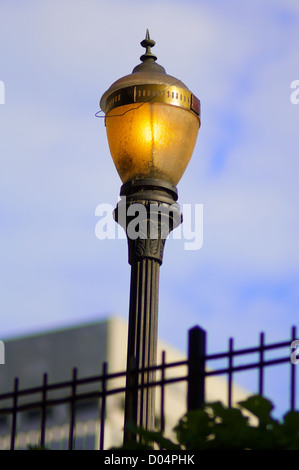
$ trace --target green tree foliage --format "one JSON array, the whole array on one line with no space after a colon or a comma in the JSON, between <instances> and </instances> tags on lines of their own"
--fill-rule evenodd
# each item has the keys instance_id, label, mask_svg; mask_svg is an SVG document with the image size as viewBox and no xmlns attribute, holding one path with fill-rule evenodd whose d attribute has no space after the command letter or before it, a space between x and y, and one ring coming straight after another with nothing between
<instances>
[{"instance_id":1,"label":"green tree foliage","mask_svg":"<svg viewBox=\"0 0 299 470\"><path fill-rule=\"evenodd\" d=\"M129 430L138 436L137 442L125 444L121 449L126 450L140 449L149 450L157 447L162 450L284 450L299 450L299 412L293 411L286 413L281 421L274 419L271 415L273 404L265 398L259 395L254 395L245 400L238 403L239 407L228 408L220 402L208 403L202 408L190 411L182 417L174 429L176 434L177 442L173 442L163 436L161 432L150 432L130 425ZM254 416L256 419L250 419L248 415ZM247 415L242 414L243 409Z\"/></svg>"}]
</instances>

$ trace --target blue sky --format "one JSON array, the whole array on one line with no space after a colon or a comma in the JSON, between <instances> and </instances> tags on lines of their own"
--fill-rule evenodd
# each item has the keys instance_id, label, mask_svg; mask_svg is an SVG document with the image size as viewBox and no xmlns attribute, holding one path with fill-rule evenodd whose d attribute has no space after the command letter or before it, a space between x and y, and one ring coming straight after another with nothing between
<instances>
[{"instance_id":1,"label":"blue sky","mask_svg":"<svg viewBox=\"0 0 299 470\"><path fill-rule=\"evenodd\" d=\"M288 339L292 325L298 323L298 253L298 144L299 106L291 103L291 81L298 79L299 7L295 0L207 1L152 1L150 5L135 1L122 2L113 0L40 1L12 2L2 1L0 5L0 79L5 83L5 104L0 106L0 224L1 339L102 318L113 313L127 318L130 269L127 263L126 240L98 240L95 235L96 208L100 203L117 204L121 182L110 157L103 121L95 118L100 97L115 80L131 72L142 52L140 45L147 27L156 41L155 52L167 73L181 79L200 98L202 105L202 124L193 157L178 187L180 204L204 204L204 244L200 251L185 251L183 240L169 240L166 245L160 283L159 336L185 351L187 329L198 324L209 331L209 349L213 351L226 349L229 336L235 336L237 348L257 344L259 332L265 331L267 341Z\"/></svg>"}]
</instances>

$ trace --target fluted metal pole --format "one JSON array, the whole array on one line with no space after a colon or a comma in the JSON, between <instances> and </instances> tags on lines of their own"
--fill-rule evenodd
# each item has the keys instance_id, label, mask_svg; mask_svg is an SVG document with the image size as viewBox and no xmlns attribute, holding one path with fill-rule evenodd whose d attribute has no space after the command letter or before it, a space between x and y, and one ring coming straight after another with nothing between
<instances>
[{"instance_id":1,"label":"fluted metal pole","mask_svg":"<svg viewBox=\"0 0 299 470\"><path fill-rule=\"evenodd\" d=\"M155 380L155 371L145 371L146 368L156 365L157 359L157 327L158 305L159 273L160 266L157 260L149 259L145 259L133 263L131 271L131 286L129 320L127 367L128 372L127 381L128 392L127 392L125 412L127 422L132 422L137 425L147 429L154 429L154 405L155 401L154 396L155 391L153 387L146 386ZM144 371L140 373L136 373L136 369Z\"/></svg>"},{"instance_id":2,"label":"fluted metal pole","mask_svg":"<svg viewBox=\"0 0 299 470\"><path fill-rule=\"evenodd\" d=\"M171 231L181 223L182 218L179 207L176 203L177 197L176 188L168 183L159 180L149 179L130 181L121 188L121 200L115 211L115 219L123 226L127 233L129 252L129 262L131 266L131 279L127 361L127 375L125 409L125 428L124 439L125 443L136 438L133 432L127 429L128 422L149 430L154 430L155 422L155 388L148 385L155 381L155 371L146 369L157 365L157 337L158 315L159 281L159 272L163 257L163 251L166 238ZM139 211L139 223L134 225L134 218ZM138 230L138 237L132 228L132 223Z\"/></svg>"}]
</instances>

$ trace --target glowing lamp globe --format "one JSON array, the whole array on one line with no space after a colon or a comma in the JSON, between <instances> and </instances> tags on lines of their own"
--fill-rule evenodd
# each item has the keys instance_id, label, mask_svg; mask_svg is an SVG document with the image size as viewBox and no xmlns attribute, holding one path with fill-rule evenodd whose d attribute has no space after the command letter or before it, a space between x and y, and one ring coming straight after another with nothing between
<instances>
[{"instance_id":1,"label":"glowing lamp globe","mask_svg":"<svg viewBox=\"0 0 299 470\"><path fill-rule=\"evenodd\" d=\"M116 168L123 183L137 179L152 178L166 181L176 186L183 174L191 158L195 146L200 124L200 102L182 82L174 77L166 74L165 69L156 63L157 57L151 53L151 49L155 44L147 30L146 39L141 42L142 46L146 48L146 53L140 57L142 63L135 67L132 73L114 82L101 98L100 105L105 114L105 123L110 151Z\"/></svg>"}]
</instances>

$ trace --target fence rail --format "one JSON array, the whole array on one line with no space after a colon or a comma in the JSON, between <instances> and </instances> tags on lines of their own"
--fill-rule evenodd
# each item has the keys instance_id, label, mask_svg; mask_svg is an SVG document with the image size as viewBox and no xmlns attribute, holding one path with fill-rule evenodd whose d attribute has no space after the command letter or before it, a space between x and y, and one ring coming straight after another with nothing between
<instances>
[{"instance_id":1,"label":"fence rail","mask_svg":"<svg viewBox=\"0 0 299 470\"><path fill-rule=\"evenodd\" d=\"M290 371L289 390L289 401L290 409L294 410L296 406L296 365L290 361L291 344L296 338L296 327L292 327L290 339L281 342L266 344L264 332L260 334L259 346L241 349L234 349L234 340L230 338L227 352L208 354L206 349L207 335L205 331L199 327L195 327L188 331L188 353L187 360L167 363L164 351L159 365L136 371L140 374L153 370L158 371L158 379L151 383L138 387L155 387L159 394L159 430L164 431L166 426L165 408L166 404L165 388L172 384L184 383L186 387L186 409L191 410L202 406L206 399L206 382L209 377L225 376L227 381L227 402L229 407L233 404L234 376L242 371L257 370L257 393L264 394L265 368L286 364ZM102 366L102 374L96 376L80 378L77 369L73 368L71 380L57 383L49 383L47 373L43 374L41 386L23 389L19 387L19 378L14 379L13 391L6 393L0 394L0 449L2 440L2 448L6 446L13 450L20 447L17 443L19 434L24 430L24 426L18 422L22 413L37 410L39 415L38 444L42 446L48 446L46 437L49 426L48 411L60 405L66 405L70 411L67 419L62 419L68 426L67 448L71 450L76 448L76 438L78 407L80 403L85 403L89 400L96 400L97 405L93 410L97 427L95 448L102 450L105 448L105 438L107 415L111 411L107 406L107 398L114 396L123 396L127 388L119 382L125 382L126 372L108 373L108 365L105 361ZM289 352L287 356L265 359L266 352L289 348ZM258 360L241 364L235 364L236 359L250 354L258 354ZM207 366L215 360L227 360L227 367L213 368ZM167 378L171 369L177 371L181 367L185 371ZM81 387L93 385L93 390L82 391ZM1 420L6 417L10 417L10 423L3 424ZM56 421L52 419L54 427ZM9 447L7 442L9 437Z\"/></svg>"}]
</instances>

